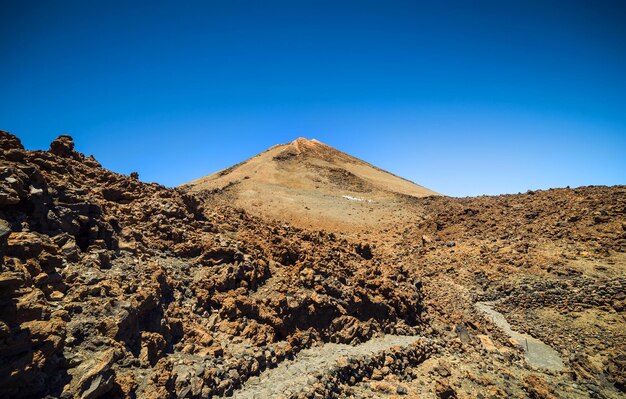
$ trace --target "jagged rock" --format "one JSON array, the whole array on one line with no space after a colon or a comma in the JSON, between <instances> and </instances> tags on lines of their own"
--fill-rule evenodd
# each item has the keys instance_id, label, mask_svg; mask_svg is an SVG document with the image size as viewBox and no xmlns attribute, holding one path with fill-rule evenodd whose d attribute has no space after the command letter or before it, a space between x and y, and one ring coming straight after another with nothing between
<instances>
[{"instance_id":1,"label":"jagged rock","mask_svg":"<svg viewBox=\"0 0 626 399\"><path fill-rule=\"evenodd\" d=\"M476 336L480 341L482 347L488 352L497 352L498 350L489 336L482 334L480 334Z\"/></svg>"},{"instance_id":2,"label":"jagged rock","mask_svg":"<svg viewBox=\"0 0 626 399\"><path fill-rule=\"evenodd\" d=\"M14 290L14 289L23 285L27 282L24 274L18 272L4 271L0 275L0 288Z\"/></svg>"},{"instance_id":3,"label":"jagged rock","mask_svg":"<svg viewBox=\"0 0 626 399\"><path fill-rule=\"evenodd\" d=\"M114 374L110 370L116 357L116 353L114 349L109 349L94 358L88 359L75 370L76 376L69 385L64 388L64 394L66 394L83 399L91 399L99 397L108 392L113 388Z\"/></svg>"},{"instance_id":4,"label":"jagged rock","mask_svg":"<svg viewBox=\"0 0 626 399\"><path fill-rule=\"evenodd\" d=\"M458 397L456 392L450 385L445 382L441 380L437 380L435 384L435 392L436 396L440 399L454 399Z\"/></svg>"},{"instance_id":5,"label":"jagged rock","mask_svg":"<svg viewBox=\"0 0 626 399\"><path fill-rule=\"evenodd\" d=\"M610 377L610 379L618 390L623 393L626 392L626 353L622 351L621 353L617 353L612 356L609 360L606 370Z\"/></svg>"},{"instance_id":6,"label":"jagged rock","mask_svg":"<svg viewBox=\"0 0 626 399\"><path fill-rule=\"evenodd\" d=\"M6 245L9 235L12 231L11 227L8 222L2 219L0 219L0 249L1 249Z\"/></svg>"},{"instance_id":7,"label":"jagged rock","mask_svg":"<svg viewBox=\"0 0 626 399\"><path fill-rule=\"evenodd\" d=\"M4 166L0 165L0 208L18 204L28 195L24 181L26 175L17 168Z\"/></svg>"},{"instance_id":8,"label":"jagged rock","mask_svg":"<svg viewBox=\"0 0 626 399\"><path fill-rule=\"evenodd\" d=\"M51 142L49 152L55 155L66 158L73 157L76 153L74 150L74 142L71 136L67 135L61 135L57 138Z\"/></svg>"},{"instance_id":9,"label":"jagged rock","mask_svg":"<svg viewBox=\"0 0 626 399\"><path fill-rule=\"evenodd\" d=\"M396 387L390 383L382 381L375 381L370 383L370 387L373 391L378 392L389 394L396 392Z\"/></svg>"},{"instance_id":10,"label":"jagged rock","mask_svg":"<svg viewBox=\"0 0 626 399\"><path fill-rule=\"evenodd\" d=\"M355 251L361 256L365 259L368 260L372 259L373 256L371 246L368 244L363 244L360 243L355 247Z\"/></svg>"},{"instance_id":11,"label":"jagged rock","mask_svg":"<svg viewBox=\"0 0 626 399\"><path fill-rule=\"evenodd\" d=\"M554 395L548 385L544 380L539 377L535 375L528 375L525 379L526 388L531 399L557 399Z\"/></svg>"},{"instance_id":12,"label":"jagged rock","mask_svg":"<svg viewBox=\"0 0 626 399\"><path fill-rule=\"evenodd\" d=\"M0 129L0 148L3 152L16 149L19 150L23 150L24 148L19 138L10 133Z\"/></svg>"},{"instance_id":13,"label":"jagged rock","mask_svg":"<svg viewBox=\"0 0 626 399\"><path fill-rule=\"evenodd\" d=\"M36 258L46 249L55 252L56 248L49 238L40 234L31 232L12 232L7 239L7 247L6 251L9 256L13 256L22 259Z\"/></svg>"}]
</instances>

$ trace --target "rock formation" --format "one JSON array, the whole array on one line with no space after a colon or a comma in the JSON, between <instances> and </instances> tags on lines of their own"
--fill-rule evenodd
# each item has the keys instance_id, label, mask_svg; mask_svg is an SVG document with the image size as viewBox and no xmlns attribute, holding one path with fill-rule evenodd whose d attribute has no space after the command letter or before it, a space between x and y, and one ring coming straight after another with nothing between
<instances>
[{"instance_id":1,"label":"rock formation","mask_svg":"<svg viewBox=\"0 0 626 399\"><path fill-rule=\"evenodd\" d=\"M249 376L316 342L360 342L383 332L419 330L421 298L414 281L397 271L402 267L384 259L368 259L356 252L360 243L352 243L323 232L309 232L287 226L267 224L231 207L204 209L193 195L106 171L94 159L75 152L72 138L63 135L52 143L49 152L25 151L16 136L1 132L0 229L2 250L0 345L0 389L7 396L54 396L91 398L103 395L153 397L224 394L236 388Z\"/></svg>"}]
</instances>

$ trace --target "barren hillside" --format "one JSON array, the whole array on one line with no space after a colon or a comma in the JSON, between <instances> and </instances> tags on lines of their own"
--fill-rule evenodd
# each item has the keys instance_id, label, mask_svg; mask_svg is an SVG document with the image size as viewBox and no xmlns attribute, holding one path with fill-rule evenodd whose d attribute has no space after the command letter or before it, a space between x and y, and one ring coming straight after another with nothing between
<instances>
[{"instance_id":1,"label":"barren hillside","mask_svg":"<svg viewBox=\"0 0 626 399\"><path fill-rule=\"evenodd\" d=\"M320 342L356 343L384 333L417 333L421 327L421 295L415 281L390 259L372 258L368 244L342 239L329 232L307 231L264 222L229 206L205 208L193 195L104 170L95 159L75 151L71 137L61 136L51 144L50 151L26 151L16 137L0 130L0 250L0 390L4 397L39 397L47 395L69 397L194 397L231 394L248 378L285 360L304 348Z\"/></svg>"},{"instance_id":2,"label":"barren hillside","mask_svg":"<svg viewBox=\"0 0 626 399\"><path fill-rule=\"evenodd\" d=\"M623 398L626 384L626 187L583 187L461 199L441 196L317 142L299 139L288 145L274 147L243 164L176 189L141 182L136 174L127 177L104 169L96 160L75 150L71 136L61 136L51 143L49 151L26 151L17 137L0 130L0 396L10 398L62 397L67 398L196 398L219 397L264 398L585 398Z\"/></svg>"},{"instance_id":3,"label":"barren hillside","mask_svg":"<svg viewBox=\"0 0 626 399\"><path fill-rule=\"evenodd\" d=\"M389 214L408 216L405 198L439 195L433 191L387 172L318 141L299 138L288 144L275 146L239 164L182 186L195 192L209 193L214 199L233 203L253 214L273 219L289 220L298 226L338 230L360 230L364 228L377 229L389 224Z\"/></svg>"}]
</instances>

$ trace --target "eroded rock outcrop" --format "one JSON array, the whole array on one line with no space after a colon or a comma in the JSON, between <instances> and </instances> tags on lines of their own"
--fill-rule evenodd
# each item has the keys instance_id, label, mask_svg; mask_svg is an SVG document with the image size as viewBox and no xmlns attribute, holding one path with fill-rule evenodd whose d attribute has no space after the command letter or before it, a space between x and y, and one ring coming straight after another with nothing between
<instances>
[{"instance_id":1,"label":"eroded rock outcrop","mask_svg":"<svg viewBox=\"0 0 626 399\"><path fill-rule=\"evenodd\" d=\"M0 131L0 244L2 248L0 279L0 389L7 397L52 396L91 398L106 396L129 397L197 397L231 392L250 376L317 342L328 341L356 343L383 332L416 333L420 324L421 294L396 265L372 255L368 247L336 239L334 235L269 224L230 207L205 208L194 195L107 171L94 159L76 151L71 137L64 135L53 141L49 151L25 151L16 137Z\"/></svg>"}]
</instances>

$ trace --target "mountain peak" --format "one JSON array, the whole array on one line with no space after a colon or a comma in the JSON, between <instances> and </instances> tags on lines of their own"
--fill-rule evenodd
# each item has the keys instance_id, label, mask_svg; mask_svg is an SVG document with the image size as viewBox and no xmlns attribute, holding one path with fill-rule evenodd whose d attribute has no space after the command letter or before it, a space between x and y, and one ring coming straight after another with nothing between
<instances>
[{"instance_id":1,"label":"mountain peak","mask_svg":"<svg viewBox=\"0 0 626 399\"><path fill-rule=\"evenodd\" d=\"M310 139L299 137L288 144L288 147L293 148L301 152L323 146L330 147L326 145L315 139Z\"/></svg>"},{"instance_id":2,"label":"mountain peak","mask_svg":"<svg viewBox=\"0 0 626 399\"><path fill-rule=\"evenodd\" d=\"M321 142L316 139L308 139L303 137L299 137L291 142L290 144L294 145L298 145L317 144L322 144Z\"/></svg>"},{"instance_id":3,"label":"mountain peak","mask_svg":"<svg viewBox=\"0 0 626 399\"><path fill-rule=\"evenodd\" d=\"M290 223L319 228L328 228L367 225L373 227L383 227L381 221L391 214L396 217L402 214L404 207L400 204L410 197L422 197L439 194L385 171L317 140L300 137L288 143L277 145L239 164L186 184L186 189L211 193L213 198L237 205L253 214L286 221Z\"/></svg>"},{"instance_id":4,"label":"mountain peak","mask_svg":"<svg viewBox=\"0 0 626 399\"><path fill-rule=\"evenodd\" d=\"M319 157L328 157L333 155L333 153L339 153L339 151L315 139L309 139L300 137L287 144L277 146L273 147L282 149L274 158L274 160L285 160L304 155L311 155Z\"/></svg>"}]
</instances>

